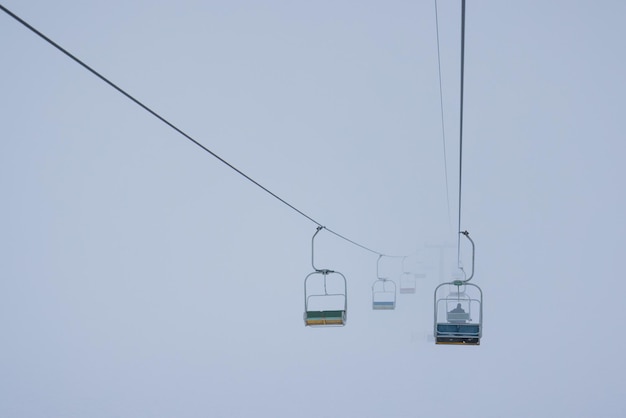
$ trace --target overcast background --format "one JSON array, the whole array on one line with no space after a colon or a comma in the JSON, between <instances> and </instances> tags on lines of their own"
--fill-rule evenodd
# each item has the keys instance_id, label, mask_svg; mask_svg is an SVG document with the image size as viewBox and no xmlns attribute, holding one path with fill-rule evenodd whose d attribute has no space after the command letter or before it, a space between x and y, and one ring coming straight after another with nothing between
<instances>
[{"instance_id":1,"label":"overcast background","mask_svg":"<svg viewBox=\"0 0 626 418\"><path fill-rule=\"evenodd\" d=\"M625 200L624 135L626 4L621 1L467 1L465 118L462 229L468 229L477 244L475 281L484 291L484 333L479 347L436 346L432 340L432 292L440 281L449 279L456 248L447 248L441 261L436 246L455 244L458 179L458 132L460 1L439 0L439 9L450 212L447 207L438 75L434 1L106 1L1 1L7 7L225 159L322 224L380 253L411 256L408 267L426 274L414 295L399 295L396 311L371 311L371 284L376 278L376 255L322 231L316 242L316 266L341 271L348 279L348 324L344 328L313 329L303 326L303 280L311 272L310 241L316 225L245 180L58 52L7 15L0 12L0 408L1 417L530 417L623 417L625 359L623 253ZM394 278L401 273L399 259L383 258L380 272Z\"/></svg>"}]
</instances>

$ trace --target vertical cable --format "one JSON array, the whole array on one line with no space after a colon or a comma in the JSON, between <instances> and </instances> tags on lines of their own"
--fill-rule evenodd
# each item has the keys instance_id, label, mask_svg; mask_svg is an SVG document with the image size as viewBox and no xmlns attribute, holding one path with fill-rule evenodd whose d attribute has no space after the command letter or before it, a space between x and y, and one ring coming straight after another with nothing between
<instances>
[{"instance_id":1,"label":"vertical cable","mask_svg":"<svg viewBox=\"0 0 626 418\"><path fill-rule=\"evenodd\" d=\"M460 93L460 116L459 139L459 189L458 204L459 208L458 217L458 231L459 233L457 237L457 263L460 268L460 242L461 220L462 198L462 162L463 140L463 115L464 93L464 67L465 45L465 17L466 1L462 0L461 23L461 48Z\"/></svg>"},{"instance_id":2,"label":"vertical cable","mask_svg":"<svg viewBox=\"0 0 626 418\"><path fill-rule=\"evenodd\" d=\"M436 33L437 45L438 68L439 78L440 105L441 115L442 139L443 147L444 172L445 176L446 196L449 231L451 228L450 196L449 190L449 186L447 162L446 142L444 109L443 100L442 78L441 69L440 36L439 38L438 7L437 0L435 0Z\"/></svg>"}]
</instances>

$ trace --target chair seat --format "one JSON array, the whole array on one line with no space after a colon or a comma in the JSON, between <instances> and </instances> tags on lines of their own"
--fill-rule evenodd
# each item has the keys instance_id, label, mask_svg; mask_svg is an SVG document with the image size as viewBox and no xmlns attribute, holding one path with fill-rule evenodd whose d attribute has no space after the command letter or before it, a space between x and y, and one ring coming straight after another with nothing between
<instances>
[{"instance_id":1,"label":"chair seat","mask_svg":"<svg viewBox=\"0 0 626 418\"><path fill-rule=\"evenodd\" d=\"M307 326L314 326L337 325L345 325L346 317L346 310L333 310L331 311L306 311L304 317L306 327Z\"/></svg>"},{"instance_id":2,"label":"chair seat","mask_svg":"<svg viewBox=\"0 0 626 418\"><path fill-rule=\"evenodd\" d=\"M440 337L439 335L436 339L436 344L459 345L480 345L480 338L476 337L458 337L446 336Z\"/></svg>"},{"instance_id":3,"label":"chair seat","mask_svg":"<svg viewBox=\"0 0 626 418\"><path fill-rule=\"evenodd\" d=\"M372 308L377 310L380 309L395 309L395 302L391 301L374 301L372 306L374 307Z\"/></svg>"},{"instance_id":4,"label":"chair seat","mask_svg":"<svg viewBox=\"0 0 626 418\"><path fill-rule=\"evenodd\" d=\"M436 327L436 333L435 338L437 344L468 345L480 345L480 324L465 324L443 323L438 323Z\"/></svg>"},{"instance_id":5,"label":"chair seat","mask_svg":"<svg viewBox=\"0 0 626 418\"><path fill-rule=\"evenodd\" d=\"M480 324L468 324L442 323L438 323L436 328L437 336L450 336L473 337L478 337L480 334Z\"/></svg>"}]
</instances>

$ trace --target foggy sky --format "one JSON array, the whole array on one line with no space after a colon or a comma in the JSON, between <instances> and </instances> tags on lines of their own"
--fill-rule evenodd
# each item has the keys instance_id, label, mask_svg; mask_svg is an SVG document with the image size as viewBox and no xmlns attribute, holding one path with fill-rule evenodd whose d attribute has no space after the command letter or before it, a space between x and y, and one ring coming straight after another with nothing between
<instances>
[{"instance_id":1,"label":"foggy sky","mask_svg":"<svg viewBox=\"0 0 626 418\"><path fill-rule=\"evenodd\" d=\"M433 291L442 279L449 280L456 261L460 2L438 1L449 196L446 192L438 73L434 2L157 1L57 2L5 0L1 3L273 192L324 225L379 253L414 256L408 263L425 274L414 295L399 295L396 311L371 311L371 286L376 278L377 256L322 230L316 240L316 265L343 272L348 280L348 323L344 328L310 329L303 324L303 280L312 271L310 241L316 225L244 179L68 59L4 13L0 13L1 76L0 207L0 416L13 417L428 417L624 416L623 383L625 338L619 332L625 287L620 277L625 208L622 127L626 5L618 1L467 2L462 228L469 230L477 245L475 281L484 291L484 331L480 347L436 346L432 340ZM401 259L384 259L384 274L399 277ZM434 246L449 244L442 261ZM464 246L463 264L471 262Z\"/></svg>"}]
</instances>

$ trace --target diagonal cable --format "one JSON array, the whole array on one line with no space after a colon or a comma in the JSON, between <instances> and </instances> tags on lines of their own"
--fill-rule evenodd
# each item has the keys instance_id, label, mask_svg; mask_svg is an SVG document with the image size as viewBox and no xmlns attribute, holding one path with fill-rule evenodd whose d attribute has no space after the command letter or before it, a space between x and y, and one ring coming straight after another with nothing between
<instances>
[{"instance_id":1,"label":"diagonal cable","mask_svg":"<svg viewBox=\"0 0 626 418\"><path fill-rule=\"evenodd\" d=\"M249 181L279 201L315 224L326 229L327 231L348 242L372 253L379 255L383 254L358 243L330 229L325 227L319 222L282 198L267 188L202 144L156 112L91 67L38 30L21 18L2 5L0 3L0 9L47 42L71 59L100 79L146 111L184 137Z\"/></svg>"}]
</instances>

